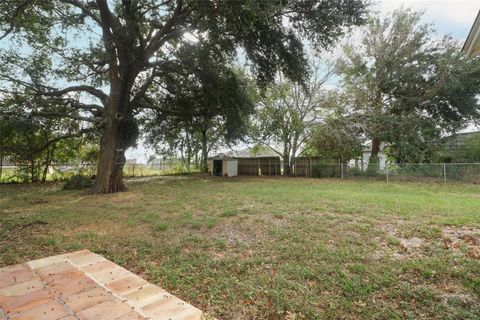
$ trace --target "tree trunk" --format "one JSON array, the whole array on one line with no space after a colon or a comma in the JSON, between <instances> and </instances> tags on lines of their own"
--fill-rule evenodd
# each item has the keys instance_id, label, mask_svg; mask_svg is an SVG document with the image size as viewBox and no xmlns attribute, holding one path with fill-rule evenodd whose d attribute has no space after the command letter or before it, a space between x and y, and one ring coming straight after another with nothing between
<instances>
[{"instance_id":1,"label":"tree trunk","mask_svg":"<svg viewBox=\"0 0 480 320\"><path fill-rule=\"evenodd\" d=\"M187 130L186 135L186 146L187 150L186 163L186 168L187 172L190 172L191 170L191 166L190 168L191 162L191 154L192 152L191 147L190 136Z\"/></svg>"},{"instance_id":2,"label":"tree trunk","mask_svg":"<svg viewBox=\"0 0 480 320\"><path fill-rule=\"evenodd\" d=\"M371 153L368 164L367 173L367 174L371 175L375 175L378 173L379 167L379 159L378 155L380 151L380 147L381 141L377 138L373 138L372 140L372 144Z\"/></svg>"},{"instance_id":3,"label":"tree trunk","mask_svg":"<svg viewBox=\"0 0 480 320\"><path fill-rule=\"evenodd\" d=\"M339 156L340 170L340 176L342 180L344 177L344 169L345 169L343 157L342 155Z\"/></svg>"},{"instance_id":4,"label":"tree trunk","mask_svg":"<svg viewBox=\"0 0 480 320\"><path fill-rule=\"evenodd\" d=\"M208 152L207 139L206 130L202 130L201 134L202 152L202 171L206 173L208 173Z\"/></svg>"},{"instance_id":5,"label":"tree trunk","mask_svg":"<svg viewBox=\"0 0 480 320\"><path fill-rule=\"evenodd\" d=\"M111 123L106 126L101 139L99 160L95 182L93 188L93 192L102 194L107 193L113 193L123 191L126 189L123 181L123 168L126 161L125 154L124 144L121 137L122 132L121 131L120 121L117 119L111 119Z\"/></svg>"},{"instance_id":6,"label":"tree trunk","mask_svg":"<svg viewBox=\"0 0 480 320\"><path fill-rule=\"evenodd\" d=\"M0 152L0 185L2 180L3 166L3 158L4 160L3 152Z\"/></svg>"},{"instance_id":7,"label":"tree trunk","mask_svg":"<svg viewBox=\"0 0 480 320\"><path fill-rule=\"evenodd\" d=\"M102 194L120 192L126 190L123 180L123 168L126 162L125 153L127 146L126 139L131 140L129 129L129 121L133 121L132 111L130 107L130 95L132 87L138 71L131 66L127 66L123 70L120 77L110 76L115 78L110 80L111 89L108 103L105 110L104 129L100 144L100 151L97 172L93 188L93 193Z\"/></svg>"},{"instance_id":8,"label":"tree trunk","mask_svg":"<svg viewBox=\"0 0 480 320\"><path fill-rule=\"evenodd\" d=\"M36 182L35 173L35 162L33 156L31 156L30 159L30 169L31 179L31 183L32 183Z\"/></svg>"},{"instance_id":9,"label":"tree trunk","mask_svg":"<svg viewBox=\"0 0 480 320\"><path fill-rule=\"evenodd\" d=\"M45 166L42 174L41 183L45 183L46 182L46 178L48 173L49 162L47 161L45 164Z\"/></svg>"},{"instance_id":10,"label":"tree trunk","mask_svg":"<svg viewBox=\"0 0 480 320\"><path fill-rule=\"evenodd\" d=\"M198 149L197 148L194 154L194 161L195 169L198 169L199 165L198 153Z\"/></svg>"},{"instance_id":11,"label":"tree trunk","mask_svg":"<svg viewBox=\"0 0 480 320\"><path fill-rule=\"evenodd\" d=\"M290 164L290 158L289 154L284 154L283 157L283 174L287 176L290 175L291 171Z\"/></svg>"},{"instance_id":12,"label":"tree trunk","mask_svg":"<svg viewBox=\"0 0 480 320\"><path fill-rule=\"evenodd\" d=\"M294 165L295 163L295 159L298 149L298 138L295 138L291 148L289 153L288 151L286 154L291 154L289 155L290 159L289 162L289 166ZM296 170L296 167L293 169Z\"/></svg>"},{"instance_id":13,"label":"tree trunk","mask_svg":"<svg viewBox=\"0 0 480 320\"><path fill-rule=\"evenodd\" d=\"M52 161L54 152L55 150L55 144L51 145L53 146L47 148L47 158L45 162L44 170L43 170L41 182L44 183L46 182L47 175L48 173L48 169Z\"/></svg>"},{"instance_id":14,"label":"tree trunk","mask_svg":"<svg viewBox=\"0 0 480 320\"><path fill-rule=\"evenodd\" d=\"M291 170L290 153L290 149L287 144L284 144L283 154L282 159L283 157L283 174L287 176L291 174Z\"/></svg>"}]
</instances>

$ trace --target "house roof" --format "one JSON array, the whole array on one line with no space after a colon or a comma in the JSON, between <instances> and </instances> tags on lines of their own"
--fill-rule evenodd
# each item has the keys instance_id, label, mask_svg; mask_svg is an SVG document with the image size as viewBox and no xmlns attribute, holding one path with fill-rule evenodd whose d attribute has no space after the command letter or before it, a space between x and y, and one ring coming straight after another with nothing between
<instances>
[{"instance_id":1,"label":"house roof","mask_svg":"<svg viewBox=\"0 0 480 320\"><path fill-rule=\"evenodd\" d=\"M462 52L466 54L469 57L473 57L480 54L480 9L479 11L466 40L462 49Z\"/></svg>"},{"instance_id":2,"label":"house roof","mask_svg":"<svg viewBox=\"0 0 480 320\"><path fill-rule=\"evenodd\" d=\"M465 143L465 141L474 136L480 135L480 131L472 131L474 132L470 132L458 133L445 137L442 139L443 143L448 149L452 150L456 150L460 146Z\"/></svg>"},{"instance_id":3,"label":"house roof","mask_svg":"<svg viewBox=\"0 0 480 320\"><path fill-rule=\"evenodd\" d=\"M210 157L210 159L225 159L246 158L255 158L274 157L278 157L278 154L270 150L264 150L254 153L249 149L244 149L240 150L232 150L217 154L217 155Z\"/></svg>"}]
</instances>

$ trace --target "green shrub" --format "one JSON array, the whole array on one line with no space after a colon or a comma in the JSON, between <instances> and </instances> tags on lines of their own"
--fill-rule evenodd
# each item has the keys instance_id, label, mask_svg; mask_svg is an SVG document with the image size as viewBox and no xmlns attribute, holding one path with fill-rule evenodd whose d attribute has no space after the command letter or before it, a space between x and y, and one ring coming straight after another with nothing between
<instances>
[{"instance_id":1,"label":"green shrub","mask_svg":"<svg viewBox=\"0 0 480 320\"><path fill-rule=\"evenodd\" d=\"M89 177L80 174L76 174L72 176L71 176L66 182L63 187L64 190L70 190L85 189L91 187L93 184L93 180Z\"/></svg>"}]
</instances>

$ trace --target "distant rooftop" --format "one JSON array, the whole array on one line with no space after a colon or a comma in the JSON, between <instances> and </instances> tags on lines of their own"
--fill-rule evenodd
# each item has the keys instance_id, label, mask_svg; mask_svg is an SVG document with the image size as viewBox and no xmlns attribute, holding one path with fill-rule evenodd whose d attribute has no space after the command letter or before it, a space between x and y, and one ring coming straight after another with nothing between
<instances>
[{"instance_id":1,"label":"distant rooftop","mask_svg":"<svg viewBox=\"0 0 480 320\"><path fill-rule=\"evenodd\" d=\"M472 132L458 133L445 137L442 139L449 149L454 150L455 150L461 145L468 139L474 136L480 135L480 131L474 131Z\"/></svg>"},{"instance_id":2,"label":"distant rooftop","mask_svg":"<svg viewBox=\"0 0 480 320\"><path fill-rule=\"evenodd\" d=\"M252 150L250 149L243 149L241 150L233 150L221 153L220 153L210 158L247 158L254 157L252 158L273 157L278 157L279 155L274 152L275 151L269 150L261 150L257 152L252 152Z\"/></svg>"}]
</instances>

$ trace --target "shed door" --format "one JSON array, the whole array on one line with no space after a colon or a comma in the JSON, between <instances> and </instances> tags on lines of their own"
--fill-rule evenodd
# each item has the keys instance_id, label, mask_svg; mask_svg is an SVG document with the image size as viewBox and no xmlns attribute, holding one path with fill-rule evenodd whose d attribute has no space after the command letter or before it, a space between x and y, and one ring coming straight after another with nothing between
<instances>
[{"instance_id":1,"label":"shed door","mask_svg":"<svg viewBox=\"0 0 480 320\"><path fill-rule=\"evenodd\" d=\"M223 161L221 160L214 160L213 163L213 175L218 176L222 176L222 165Z\"/></svg>"},{"instance_id":2,"label":"shed door","mask_svg":"<svg viewBox=\"0 0 480 320\"><path fill-rule=\"evenodd\" d=\"M233 177L238 175L238 161L236 160L231 160L227 161L227 171L228 177Z\"/></svg>"}]
</instances>

